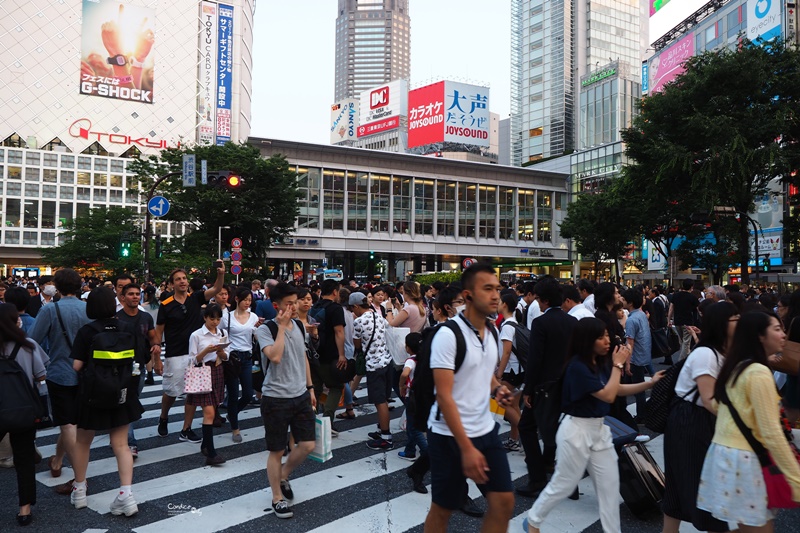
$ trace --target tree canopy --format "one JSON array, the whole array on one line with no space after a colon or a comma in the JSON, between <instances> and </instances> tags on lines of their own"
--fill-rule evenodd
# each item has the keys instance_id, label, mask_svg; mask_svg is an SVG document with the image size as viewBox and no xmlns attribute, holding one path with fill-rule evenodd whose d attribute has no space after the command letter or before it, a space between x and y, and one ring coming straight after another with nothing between
<instances>
[{"instance_id":1,"label":"tree canopy","mask_svg":"<svg viewBox=\"0 0 800 533\"><path fill-rule=\"evenodd\" d=\"M177 253L208 257L217 257L219 227L230 226L226 233L243 239L244 266L264 267L268 249L274 241L288 235L293 230L298 210L298 195L296 177L285 158L277 155L267 159L262 158L257 148L246 144L227 143L223 146L194 146L189 148L164 150L159 157L153 156L133 162L128 168L137 175L143 191L148 191L158 176L181 170L183 154L195 153L197 169L197 186L184 188L181 176L166 180L157 188L156 193L165 196L171 204L170 210L163 219L189 223L193 230L181 240ZM234 189L202 185L200 181L200 160L207 160L208 171L229 170L241 176L241 185Z\"/></svg>"},{"instance_id":2,"label":"tree canopy","mask_svg":"<svg viewBox=\"0 0 800 533\"><path fill-rule=\"evenodd\" d=\"M800 162L800 52L794 47L784 47L782 43L760 46L745 40L734 50L726 49L706 52L687 60L684 72L660 92L644 98L631 127L621 132L629 162L624 172L626 191L641 191L641 196L650 199L640 214L640 227L645 235L651 235L658 227L662 227L662 246L668 248L666 240L672 232L676 235L692 224L692 215L705 214L710 220L715 207L732 207L736 214L737 264L748 265L751 216L757 198L766 192L769 181L778 176L788 181ZM742 272L743 281L750 281L746 267Z\"/></svg>"}]
</instances>

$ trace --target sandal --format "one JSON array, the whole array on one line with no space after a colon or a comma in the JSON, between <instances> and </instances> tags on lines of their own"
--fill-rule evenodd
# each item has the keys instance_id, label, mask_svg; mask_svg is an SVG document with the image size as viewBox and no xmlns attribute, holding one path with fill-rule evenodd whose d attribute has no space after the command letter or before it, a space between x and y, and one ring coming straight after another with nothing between
<instances>
[{"instance_id":1,"label":"sandal","mask_svg":"<svg viewBox=\"0 0 800 533\"><path fill-rule=\"evenodd\" d=\"M53 478L57 478L61 476L63 465L57 469L55 469L52 465L55 458L55 456L51 456L48 460L48 466L50 470L51 475Z\"/></svg>"},{"instance_id":2,"label":"sandal","mask_svg":"<svg viewBox=\"0 0 800 533\"><path fill-rule=\"evenodd\" d=\"M354 419L357 417L351 408L350 410L346 410L345 412L337 414L336 417L338 419Z\"/></svg>"}]
</instances>

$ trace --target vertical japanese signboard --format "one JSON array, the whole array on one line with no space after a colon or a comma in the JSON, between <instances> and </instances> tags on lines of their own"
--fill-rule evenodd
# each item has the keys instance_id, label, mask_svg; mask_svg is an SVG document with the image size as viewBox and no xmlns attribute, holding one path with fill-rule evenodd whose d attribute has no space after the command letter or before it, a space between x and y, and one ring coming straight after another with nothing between
<instances>
[{"instance_id":1,"label":"vertical japanese signboard","mask_svg":"<svg viewBox=\"0 0 800 533\"><path fill-rule=\"evenodd\" d=\"M215 144L215 116L216 102L217 70L216 66L218 33L217 32L217 4L204 1L201 3L199 43L200 60L198 80L199 90L197 114L198 118L198 144Z\"/></svg>"},{"instance_id":2,"label":"vertical japanese signboard","mask_svg":"<svg viewBox=\"0 0 800 533\"><path fill-rule=\"evenodd\" d=\"M217 65L218 72L216 88L217 93L216 104L216 145L222 145L231 140L231 101L233 53L233 7L219 3L218 32Z\"/></svg>"},{"instance_id":3,"label":"vertical japanese signboard","mask_svg":"<svg viewBox=\"0 0 800 533\"><path fill-rule=\"evenodd\" d=\"M356 139L356 131L359 121L359 101L355 99L345 99L331 106L330 144L335 144L344 141L352 140Z\"/></svg>"},{"instance_id":4,"label":"vertical japanese signboard","mask_svg":"<svg viewBox=\"0 0 800 533\"><path fill-rule=\"evenodd\" d=\"M485 147L489 147L489 88L450 81L443 81L411 91L409 95L408 128L408 148L439 142L451 142Z\"/></svg>"}]
</instances>

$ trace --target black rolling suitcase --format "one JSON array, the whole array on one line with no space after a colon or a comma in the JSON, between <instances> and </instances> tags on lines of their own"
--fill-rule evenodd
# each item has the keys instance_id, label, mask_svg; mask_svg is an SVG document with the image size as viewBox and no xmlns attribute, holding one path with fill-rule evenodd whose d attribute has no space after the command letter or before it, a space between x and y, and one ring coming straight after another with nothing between
<instances>
[{"instance_id":1,"label":"black rolling suitcase","mask_svg":"<svg viewBox=\"0 0 800 533\"><path fill-rule=\"evenodd\" d=\"M633 514L639 517L653 511L658 511L665 489L665 479L663 473L643 443L631 443L623 446L619 451L620 494L627 506Z\"/></svg>"}]
</instances>

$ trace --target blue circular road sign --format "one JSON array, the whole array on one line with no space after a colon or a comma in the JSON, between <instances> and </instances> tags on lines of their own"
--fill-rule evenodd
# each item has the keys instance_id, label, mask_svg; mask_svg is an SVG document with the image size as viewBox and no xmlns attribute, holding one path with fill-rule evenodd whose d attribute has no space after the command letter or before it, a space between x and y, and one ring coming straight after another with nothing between
<instances>
[{"instance_id":1,"label":"blue circular road sign","mask_svg":"<svg viewBox=\"0 0 800 533\"><path fill-rule=\"evenodd\" d=\"M152 216L159 217L163 216L167 214L170 208L170 203L165 197L161 196L155 196L150 199L147 206L148 210Z\"/></svg>"}]
</instances>

